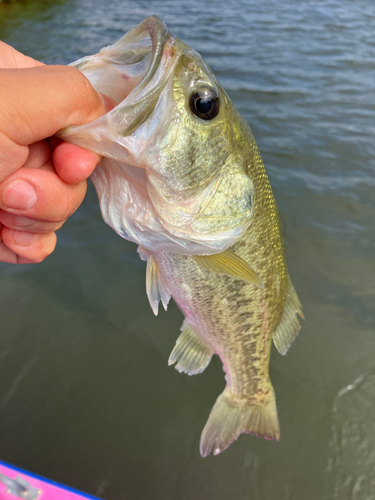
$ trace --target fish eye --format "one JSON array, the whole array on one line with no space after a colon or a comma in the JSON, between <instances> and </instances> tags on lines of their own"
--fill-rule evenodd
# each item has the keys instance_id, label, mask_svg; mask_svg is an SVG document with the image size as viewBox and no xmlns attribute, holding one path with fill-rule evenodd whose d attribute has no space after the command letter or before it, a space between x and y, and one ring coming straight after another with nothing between
<instances>
[{"instance_id":1,"label":"fish eye","mask_svg":"<svg viewBox=\"0 0 375 500\"><path fill-rule=\"evenodd\" d=\"M203 120L211 120L217 116L219 112L219 98L217 93L214 89L210 88L201 88L192 94L189 101L189 105L191 110L194 115Z\"/></svg>"}]
</instances>

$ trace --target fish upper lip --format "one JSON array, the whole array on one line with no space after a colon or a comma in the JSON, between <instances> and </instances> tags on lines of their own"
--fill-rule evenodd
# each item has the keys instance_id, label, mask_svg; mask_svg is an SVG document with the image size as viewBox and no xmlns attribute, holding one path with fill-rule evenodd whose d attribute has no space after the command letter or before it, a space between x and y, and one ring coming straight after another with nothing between
<instances>
[{"instance_id":1,"label":"fish upper lip","mask_svg":"<svg viewBox=\"0 0 375 500\"><path fill-rule=\"evenodd\" d=\"M147 18L137 26L128 32L119 40L113 45L103 48L98 54L80 59L72 64L85 73L88 79L96 80L92 76L91 72L97 68L104 67L108 65L118 68L129 68L131 74L131 66L139 62L151 53L151 59L147 69L142 77L134 87L118 104L121 104L131 96L131 100L133 103L150 82L159 67L163 54L165 44L168 39L172 37L166 25L159 17L154 15ZM132 78L124 70L121 75L124 81ZM145 41L148 34L151 43L151 47L149 50ZM99 82L91 81L92 85L100 87L100 78ZM135 56L135 61L131 61L131 53ZM113 96L101 92L111 98ZM100 92L100 88L96 89Z\"/></svg>"},{"instance_id":2,"label":"fish upper lip","mask_svg":"<svg viewBox=\"0 0 375 500\"><path fill-rule=\"evenodd\" d=\"M149 82L159 66L162 56L166 40L171 36L169 31L166 25L159 17L154 15L147 18L139 25L133 31L139 30L142 33L143 29L148 32L151 39L152 47L152 58L151 63L147 72L141 81L138 85L138 90L142 90Z\"/></svg>"},{"instance_id":3,"label":"fish upper lip","mask_svg":"<svg viewBox=\"0 0 375 500\"><path fill-rule=\"evenodd\" d=\"M160 67L164 53L165 47L169 40L173 45L173 38L164 22L158 16L154 15L149 17L124 36L129 38L129 43L140 38L139 43L142 39L142 34L148 33L151 41L151 60L148 68L143 77L121 103L108 113L108 123L124 137L133 133L135 127L137 128L152 112L160 94L166 83L166 78L159 79L155 81L154 77Z\"/></svg>"}]
</instances>

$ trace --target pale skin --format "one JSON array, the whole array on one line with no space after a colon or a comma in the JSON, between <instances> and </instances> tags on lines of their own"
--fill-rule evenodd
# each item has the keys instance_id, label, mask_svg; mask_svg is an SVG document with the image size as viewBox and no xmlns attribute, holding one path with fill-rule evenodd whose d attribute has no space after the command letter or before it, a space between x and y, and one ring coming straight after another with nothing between
<instances>
[{"instance_id":1,"label":"pale skin","mask_svg":"<svg viewBox=\"0 0 375 500\"><path fill-rule=\"evenodd\" d=\"M39 263L54 251L56 243L56 232L81 204L86 193L87 179L100 161L100 157L96 154L53 137L56 132L69 125L80 125L91 122L114 106L102 99L82 74L74 68L63 66L48 66L22 54L0 41L0 261L11 263Z\"/></svg>"}]
</instances>

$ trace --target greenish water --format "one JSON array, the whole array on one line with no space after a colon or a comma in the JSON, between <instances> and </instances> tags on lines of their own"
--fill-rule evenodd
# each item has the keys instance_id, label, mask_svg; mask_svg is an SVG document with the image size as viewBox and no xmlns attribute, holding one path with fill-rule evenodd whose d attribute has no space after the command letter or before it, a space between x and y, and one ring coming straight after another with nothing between
<instances>
[{"instance_id":1,"label":"greenish water","mask_svg":"<svg viewBox=\"0 0 375 500\"><path fill-rule=\"evenodd\" d=\"M304 307L306 323L286 358L272 351L270 371L276 392L281 429L279 444L244 435L221 456L202 459L198 451L200 433L214 401L225 385L221 365L217 359L200 376L188 377L167 366L167 360L179 331L182 317L174 304L157 318L153 316L145 294L145 266L136 253L136 246L121 239L102 222L95 194L92 187L82 207L59 232L57 251L40 266L1 266L0 405L0 459L109 500L137 499L274 500L370 500L375 498L375 334L375 229L375 148L374 135L375 3L371 0L203 1L176 2L158 0L90 2L86 0L69 0L57 2L40 1L0 4L0 35L3 40L31 56L48 63L67 63L108 45L149 14L159 14L173 33L202 54L251 126L263 156L283 219L289 271Z\"/></svg>"}]
</instances>

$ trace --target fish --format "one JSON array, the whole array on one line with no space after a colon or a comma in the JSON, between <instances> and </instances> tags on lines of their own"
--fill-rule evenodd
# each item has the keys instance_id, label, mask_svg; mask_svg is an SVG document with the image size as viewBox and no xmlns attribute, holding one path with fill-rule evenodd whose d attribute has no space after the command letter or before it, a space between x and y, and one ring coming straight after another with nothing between
<instances>
[{"instance_id":1,"label":"fish","mask_svg":"<svg viewBox=\"0 0 375 500\"><path fill-rule=\"evenodd\" d=\"M274 390L268 373L272 341L279 353L285 355L301 328L298 316L303 317L302 307L288 273L279 212L261 156L250 128L201 56L171 33L159 16L150 16L114 44L104 48L97 54L80 59L71 65L82 71L96 90L114 101L115 108L88 125L68 127L59 133L60 138L101 154L104 158L91 177L97 192L103 218L120 236L137 244L140 258L146 261L146 290L152 310L157 315L160 302L165 310L172 297L185 317L180 332L168 361L180 372L193 376L204 371L215 354L222 360L226 385L211 411L200 438L200 452L203 457L222 452L243 433L279 441L280 431Z\"/></svg>"}]
</instances>

